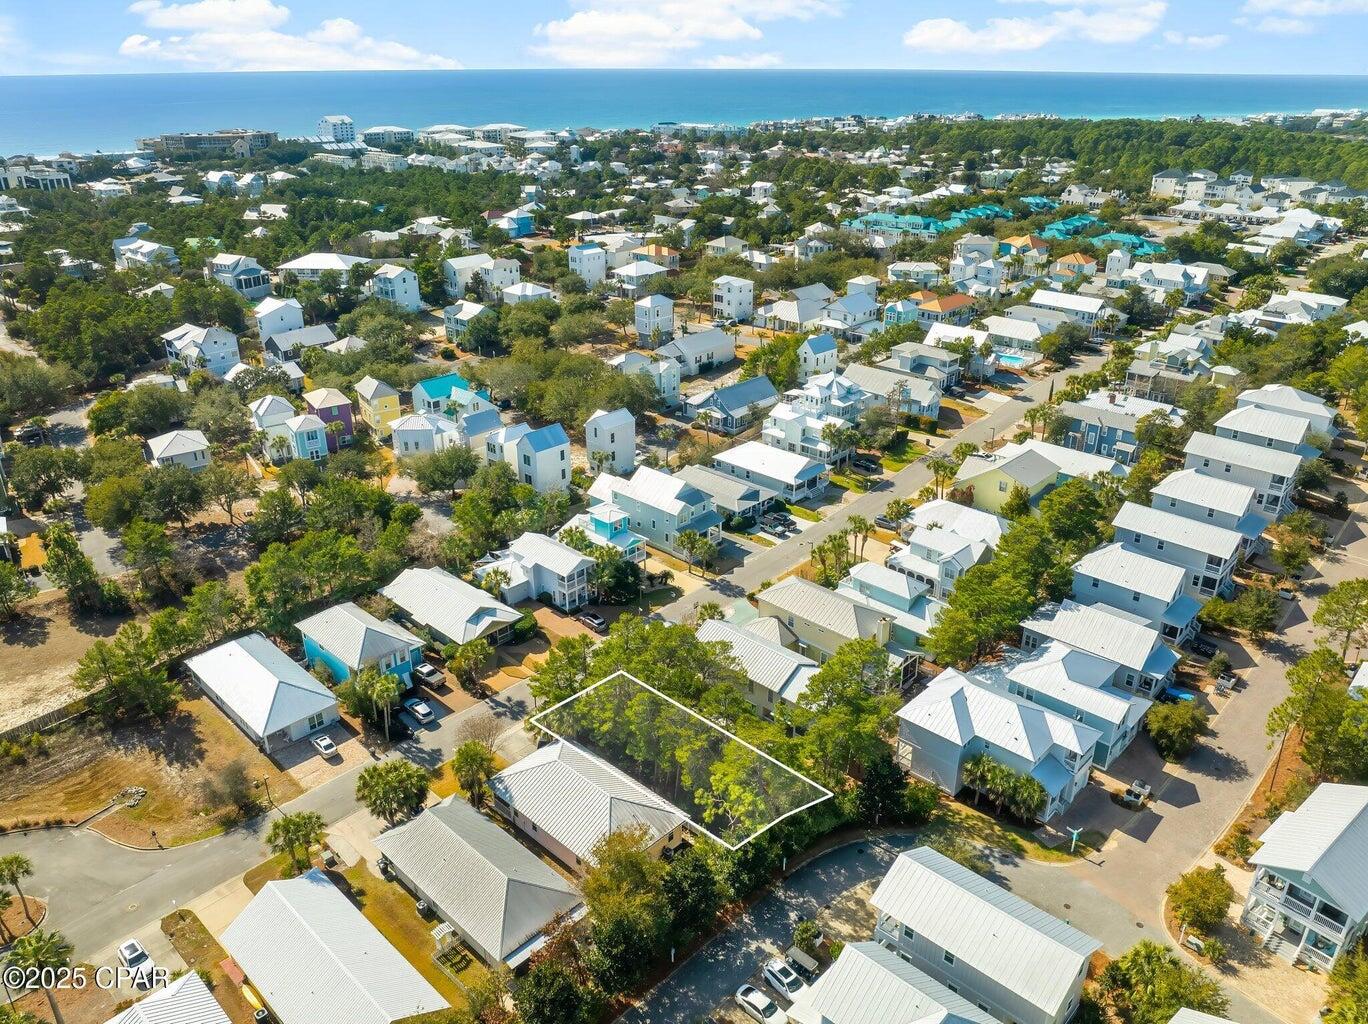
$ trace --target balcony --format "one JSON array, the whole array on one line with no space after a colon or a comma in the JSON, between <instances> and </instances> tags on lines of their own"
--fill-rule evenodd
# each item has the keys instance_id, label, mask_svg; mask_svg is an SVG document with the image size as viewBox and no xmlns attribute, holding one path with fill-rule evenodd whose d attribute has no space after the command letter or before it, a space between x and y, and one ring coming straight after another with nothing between
<instances>
[{"instance_id":1,"label":"balcony","mask_svg":"<svg viewBox=\"0 0 1368 1024\"><path fill-rule=\"evenodd\" d=\"M1261 880L1255 882L1252 888L1253 892L1281 911L1295 915L1313 925L1317 931L1329 937L1336 938L1342 936L1348 927L1348 922L1337 920L1319 910L1314 906L1284 890L1271 886Z\"/></svg>"}]
</instances>

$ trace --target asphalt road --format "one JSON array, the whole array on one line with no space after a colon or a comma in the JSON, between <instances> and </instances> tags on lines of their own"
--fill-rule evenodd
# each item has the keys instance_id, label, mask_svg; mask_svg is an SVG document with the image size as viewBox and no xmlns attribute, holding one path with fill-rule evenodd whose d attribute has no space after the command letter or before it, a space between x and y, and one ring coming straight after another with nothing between
<instances>
[{"instance_id":1,"label":"asphalt road","mask_svg":"<svg viewBox=\"0 0 1368 1024\"><path fill-rule=\"evenodd\" d=\"M711 601L727 604L743 598L767 580L775 579L810 557L810 546L843 529L852 515L861 515L871 520L882 513L891 498L912 496L933 479L925 464L914 462L892 477L892 485L869 492L829 512L822 521L805 526L800 535L746 556L745 562L726 574L709 580L707 584L661 610L665 617L676 622L684 621L699 604ZM1105 360L1105 356L1091 355L1080 359L1074 366L1033 382L997 408L940 441L938 448L948 450L963 441L982 445L1012 429L1031 406L1048 398L1052 386L1059 389L1067 376L1098 370Z\"/></svg>"},{"instance_id":2,"label":"asphalt road","mask_svg":"<svg viewBox=\"0 0 1368 1024\"><path fill-rule=\"evenodd\" d=\"M77 957L92 956L192 899L243 872L270 855L264 840L275 811L212 838L190 845L162 851L136 851L118 845L89 830L58 829L0 836L0 855L21 851L31 859L36 870L25 891L49 900L48 927L58 929L74 944ZM473 716L487 716L507 724L500 751L517 758L532 747L519 725L531 707L527 683L522 683L463 712L447 716L398 747L403 756L432 768L448 758L461 739L461 726ZM330 826L360 809L355 797L356 778L364 766L355 767L282 806L283 812L317 811Z\"/></svg>"}]
</instances>

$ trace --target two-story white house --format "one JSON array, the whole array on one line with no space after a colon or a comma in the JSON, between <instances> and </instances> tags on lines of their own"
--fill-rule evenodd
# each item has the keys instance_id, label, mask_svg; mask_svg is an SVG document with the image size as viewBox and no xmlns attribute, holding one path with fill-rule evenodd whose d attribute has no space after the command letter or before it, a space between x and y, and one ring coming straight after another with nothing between
<instances>
[{"instance_id":1,"label":"two-story white house","mask_svg":"<svg viewBox=\"0 0 1368 1024\"><path fill-rule=\"evenodd\" d=\"M157 468L167 468L173 466L181 466L197 473L208 466L211 460L209 443L201 431L190 429L178 429L148 439L145 444L148 463Z\"/></svg>"},{"instance_id":2,"label":"two-story white house","mask_svg":"<svg viewBox=\"0 0 1368 1024\"><path fill-rule=\"evenodd\" d=\"M1241 918L1270 954L1328 971L1346 951L1354 948L1363 936L1368 916L1368 889L1364 883L1364 865L1368 860L1368 787L1322 782L1296 810L1284 811L1263 834L1259 848L1249 859L1256 871Z\"/></svg>"},{"instance_id":3,"label":"two-story white house","mask_svg":"<svg viewBox=\"0 0 1368 1024\"><path fill-rule=\"evenodd\" d=\"M714 468L738 478L755 483L775 491L787 502L797 502L820 495L825 491L829 478L829 469L825 463L798 453L780 450L758 441L750 441L712 456Z\"/></svg>"},{"instance_id":4,"label":"two-story white house","mask_svg":"<svg viewBox=\"0 0 1368 1024\"><path fill-rule=\"evenodd\" d=\"M1194 469L1185 469L1170 473L1151 489L1151 506L1195 520L1205 522L1240 533L1244 540L1242 555L1257 553L1264 546L1261 536L1268 522L1256 510L1257 491L1252 487L1227 478L1207 476Z\"/></svg>"},{"instance_id":5,"label":"two-story white house","mask_svg":"<svg viewBox=\"0 0 1368 1024\"><path fill-rule=\"evenodd\" d=\"M606 251L600 246L591 242L582 242L570 246L567 251L569 270L581 278L588 287L592 288L605 281L608 271Z\"/></svg>"},{"instance_id":6,"label":"two-story white house","mask_svg":"<svg viewBox=\"0 0 1368 1024\"><path fill-rule=\"evenodd\" d=\"M1078 1008L1091 957L1102 947L1100 942L926 846L900 854L869 900L877 915L874 939L929 976L1001 1021L1016 1024L1067 1024Z\"/></svg>"},{"instance_id":7,"label":"two-story white house","mask_svg":"<svg viewBox=\"0 0 1368 1024\"><path fill-rule=\"evenodd\" d=\"M1237 407L1251 406L1301 417L1307 420L1314 432L1332 437L1338 432L1335 423L1337 415L1333 407L1317 396L1283 384L1269 384L1257 389L1250 389L1243 392L1237 397Z\"/></svg>"},{"instance_id":8,"label":"two-story white house","mask_svg":"<svg viewBox=\"0 0 1368 1024\"><path fill-rule=\"evenodd\" d=\"M597 471L604 471L619 475L631 473L635 467L636 426L634 417L627 408L620 408L610 411L598 410L586 420L584 429L586 450L592 467Z\"/></svg>"},{"instance_id":9,"label":"two-story white house","mask_svg":"<svg viewBox=\"0 0 1368 1024\"><path fill-rule=\"evenodd\" d=\"M257 321L260 340L263 344L271 338L279 334L301 329L305 326L302 306L295 298L283 299L272 296L268 296L260 301L254 309L254 316Z\"/></svg>"},{"instance_id":10,"label":"two-story white house","mask_svg":"<svg viewBox=\"0 0 1368 1024\"><path fill-rule=\"evenodd\" d=\"M1185 448L1185 467L1213 477L1228 479L1254 487L1256 494L1256 511L1268 521L1276 520L1293 509L1292 497L1297 472L1303 460L1301 455L1216 435L1198 432L1191 435Z\"/></svg>"},{"instance_id":11,"label":"two-story white house","mask_svg":"<svg viewBox=\"0 0 1368 1024\"><path fill-rule=\"evenodd\" d=\"M1213 596L1228 596L1233 590L1233 573L1244 549L1244 537L1238 532L1218 526L1209 521L1191 519L1168 510L1140 505L1127 501L1112 520L1116 540L1133 549L1181 568L1185 571L1184 590L1202 603Z\"/></svg>"},{"instance_id":12,"label":"two-story white house","mask_svg":"<svg viewBox=\"0 0 1368 1024\"><path fill-rule=\"evenodd\" d=\"M839 371L838 358L838 346L835 337L828 332L804 337L798 348L798 378L802 383L815 376Z\"/></svg>"},{"instance_id":13,"label":"two-story white house","mask_svg":"<svg viewBox=\"0 0 1368 1024\"><path fill-rule=\"evenodd\" d=\"M608 366L623 374L644 374L655 386L665 408L676 408L680 403L680 364L672 358L653 358L640 352L632 351L614 356L607 361Z\"/></svg>"},{"instance_id":14,"label":"two-story white house","mask_svg":"<svg viewBox=\"0 0 1368 1024\"><path fill-rule=\"evenodd\" d=\"M589 601L589 573L595 564L592 558L558 540L536 532L527 532L514 539L507 548L492 555L474 569L475 576L482 581L492 570L500 570L509 580L501 586L500 598L508 605L549 597L550 603L563 611L572 612Z\"/></svg>"}]
</instances>

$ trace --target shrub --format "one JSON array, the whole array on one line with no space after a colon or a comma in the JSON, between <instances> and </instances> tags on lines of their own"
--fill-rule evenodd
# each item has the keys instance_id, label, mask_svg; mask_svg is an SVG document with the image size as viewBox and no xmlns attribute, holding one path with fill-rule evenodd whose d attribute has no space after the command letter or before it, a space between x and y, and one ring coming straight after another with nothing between
<instances>
[{"instance_id":1,"label":"shrub","mask_svg":"<svg viewBox=\"0 0 1368 1024\"><path fill-rule=\"evenodd\" d=\"M518 643L524 642L532 638L540 630L534 615L530 612L524 612L512 629L513 640Z\"/></svg>"},{"instance_id":2,"label":"shrub","mask_svg":"<svg viewBox=\"0 0 1368 1024\"><path fill-rule=\"evenodd\" d=\"M1152 707L1146 718L1147 729L1162 757L1168 761L1178 761L1185 757L1194 747L1197 739L1204 730L1207 722L1207 713L1194 701L1180 701L1170 704L1157 704Z\"/></svg>"},{"instance_id":3,"label":"shrub","mask_svg":"<svg viewBox=\"0 0 1368 1024\"><path fill-rule=\"evenodd\" d=\"M1219 651L1211 659L1208 665L1207 670L1209 676L1214 679L1218 678L1225 673L1229 671L1231 664L1229 657L1224 651Z\"/></svg>"}]
</instances>

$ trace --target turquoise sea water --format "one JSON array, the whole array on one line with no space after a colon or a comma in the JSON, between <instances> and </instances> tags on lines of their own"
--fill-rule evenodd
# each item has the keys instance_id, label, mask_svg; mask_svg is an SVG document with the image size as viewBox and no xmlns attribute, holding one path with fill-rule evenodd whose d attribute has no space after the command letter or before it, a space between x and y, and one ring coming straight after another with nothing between
<instances>
[{"instance_id":1,"label":"turquoise sea water","mask_svg":"<svg viewBox=\"0 0 1368 1024\"><path fill-rule=\"evenodd\" d=\"M277 130L284 135L311 134L321 114L346 113L362 128L380 123L418 128L435 123L475 124L505 120L539 128L648 126L662 120L745 124L756 120L853 113L887 115L914 113L1051 113L1069 117L1229 116L1271 111L1298 112L1319 108L1368 107L1368 77L1242 76L893 71L512 70L498 71L339 72L0 77L0 154L129 150L135 138L164 131L246 127Z\"/></svg>"}]
</instances>

